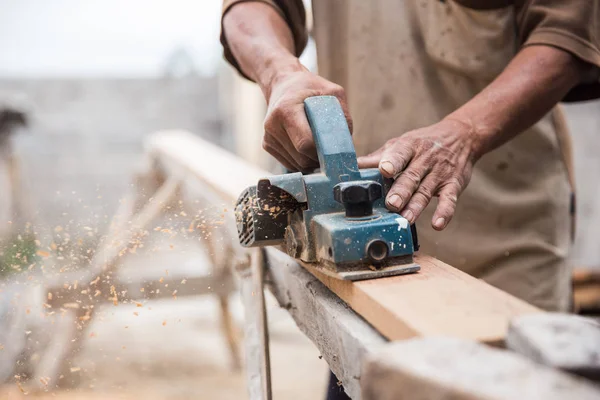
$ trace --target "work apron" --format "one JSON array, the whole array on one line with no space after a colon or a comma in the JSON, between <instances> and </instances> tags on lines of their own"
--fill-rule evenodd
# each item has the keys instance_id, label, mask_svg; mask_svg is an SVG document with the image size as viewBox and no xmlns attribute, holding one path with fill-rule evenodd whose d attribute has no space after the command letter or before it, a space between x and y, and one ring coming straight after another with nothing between
<instances>
[{"instance_id":1,"label":"work apron","mask_svg":"<svg viewBox=\"0 0 600 400\"><path fill-rule=\"evenodd\" d=\"M483 12L469 9L452 1L414 0L319 0L313 2L314 33L317 50L319 74L345 87L354 124L354 141L359 155L374 151L390 139L410 130L434 124L475 96L499 74L518 51L513 6ZM482 157L475 166L470 184L460 197L454 218L442 233L431 229L431 221L437 200L427 207L417 223L422 251L436 257L505 291L547 310L567 310L570 297L570 273L566 263L571 241L571 211L572 192L567 165L571 163L569 138L559 109L555 109L532 127L504 145Z\"/></svg>"}]
</instances>

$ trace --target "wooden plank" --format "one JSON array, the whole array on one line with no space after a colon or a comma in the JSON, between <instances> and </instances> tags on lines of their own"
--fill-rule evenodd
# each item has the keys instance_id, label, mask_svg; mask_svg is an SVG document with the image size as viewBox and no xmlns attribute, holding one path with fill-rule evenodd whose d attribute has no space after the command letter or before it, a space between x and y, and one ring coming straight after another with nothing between
<instances>
[{"instance_id":1,"label":"wooden plank","mask_svg":"<svg viewBox=\"0 0 600 400\"><path fill-rule=\"evenodd\" d=\"M548 367L542 366L514 353L459 339L434 337L413 339L389 344L379 349L366 363L362 381L363 400L430 399L476 400L502 400L525 399L531 400L594 399L600 398L600 388L586 381Z\"/></svg>"},{"instance_id":2,"label":"wooden plank","mask_svg":"<svg viewBox=\"0 0 600 400\"><path fill-rule=\"evenodd\" d=\"M162 131L152 135L146 140L145 145L146 152L153 156L157 156L159 160L165 158L176 163L185 168L224 199L234 202L245 188L256 183L259 179L270 174L245 162L233 154L186 131Z\"/></svg>"},{"instance_id":3,"label":"wooden plank","mask_svg":"<svg viewBox=\"0 0 600 400\"><path fill-rule=\"evenodd\" d=\"M303 262L304 266L359 314L373 325L390 340L399 340L419 336L441 335L475 340L493 344L502 344L511 318L540 311L536 308L490 285L427 255L419 254L415 260L421 267L420 273L372 280L353 282L337 280L321 273L309 264Z\"/></svg>"},{"instance_id":4,"label":"wooden plank","mask_svg":"<svg viewBox=\"0 0 600 400\"><path fill-rule=\"evenodd\" d=\"M421 254L416 258L423 269L417 274L358 282L340 281L321 274L309 264L301 264L388 339L404 339L417 336L440 335L457 337L490 343L502 342L506 334L509 320L514 317L539 312L540 310L518 299L431 257ZM171 163L177 163L208 188L216 192L224 199L233 203L244 189L268 174L246 163L236 156L187 132L177 131L168 131L155 134L149 138L146 144L147 151L159 159L165 158Z\"/></svg>"}]
</instances>

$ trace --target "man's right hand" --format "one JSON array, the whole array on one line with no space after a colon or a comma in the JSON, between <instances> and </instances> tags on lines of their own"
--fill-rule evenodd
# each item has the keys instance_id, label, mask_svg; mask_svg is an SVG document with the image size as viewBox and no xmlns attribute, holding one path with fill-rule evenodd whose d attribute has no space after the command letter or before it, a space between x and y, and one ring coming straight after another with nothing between
<instances>
[{"instance_id":1,"label":"man's right hand","mask_svg":"<svg viewBox=\"0 0 600 400\"><path fill-rule=\"evenodd\" d=\"M352 132L352 125L347 106L343 88L312 73L302 66L295 54L295 43L288 25L272 6L256 1L244 1L236 4L229 10L223 20L224 33L230 48L240 68L246 75L259 84L267 100L268 108L264 126L265 130L263 147L288 169L298 171L307 171L319 165L311 131L305 114L303 102L307 97L323 95L333 95L339 99Z\"/></svg>"},{"instance_id":2,"label":"man's right hand","mask_svg":"<svg viewBox=\"0 0 600 400\"><path fill-rule=\"evenodd\" d=\"M296 171L309 171L319 166L318 162L315 145L304 109L303 101L308 97L324 95L331 95L337 97L341 104L351 132L352 132L352 121L348 111L344 90L342 87L308 71L298 63L299 67L296 71L287 71L279 76L275 76L268 87L262 90L267 98L268 108L264 124L265 132L262 145L264 149L272 155L288 169Z\"/></svg>"}]
</instances>

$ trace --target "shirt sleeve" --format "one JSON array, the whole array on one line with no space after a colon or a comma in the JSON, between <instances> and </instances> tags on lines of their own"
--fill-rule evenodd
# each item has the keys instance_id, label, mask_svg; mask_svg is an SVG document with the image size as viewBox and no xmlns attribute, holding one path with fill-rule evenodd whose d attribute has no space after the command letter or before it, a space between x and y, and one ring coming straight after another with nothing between
<instances>
[{"instance_id":1,"label":"shirt sleeve","mask_svg":"<svg viewBox=\"0 0 600 400\"><path fill-rule=\"evenodd\" d=\"M258 1L272 6L285 21L289 27L291 31L295 45L295 54L298 58L306 46L308 39L308 33L306 25L306 12L302 0L223 0L221 23L220 41L223 47L223 51L224 57L231 65L237 69L240 74L249 79L242 71L229 46L225 36L222 22L224 17L229 10L237 4L249 1Z\"/></svg>"},{"instance_id":2,"label":"shirt sleeve","mask_svg":"<svg viewBox=\"0 0 600 400\"><path fill-rule=\"evenodd\" d=\"M524 46L537 45L549 45L569 52L583 61L596 67L590 77L584 82L571 90L563 101L579 101L600 98L600 0L523 0L515 2L517 22L520 44Z\"/></svg>"}]
</instances>

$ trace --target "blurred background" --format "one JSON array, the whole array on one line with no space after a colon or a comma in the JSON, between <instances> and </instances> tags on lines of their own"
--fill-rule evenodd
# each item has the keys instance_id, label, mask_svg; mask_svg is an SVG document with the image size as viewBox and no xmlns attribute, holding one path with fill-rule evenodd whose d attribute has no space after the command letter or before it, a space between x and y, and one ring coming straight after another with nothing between
<instances>
[{"instance_id":1,"label":"blurred background","mask_svg":"<svg viewBox=\"0 0 600 400\"><path fill-rule=\"evenodd\" d=\"M111 0L82 2L75 0L0 0L0 113L3 117L0 133L0 292L21 294L29 301L28 290L46 268L62 272L87 266L143 159L143 137L157 130L176 128L188 130L269 169L276 167L259 146L265 105L258 87L242 80L222 59L219 39L221 0ZM78 378L65 389L52 393L53 398L206 398L235 399L246 398L244 378L231 359L219 325L216 301L210 296L174 298L145 302L141 309L131 304L103 306L69 371ZM597 178L600 167L600 102L565 106L573 135L578 189L578 226L572 264L579 267L600 268L600 186ZM275 398L320 398L324 390L327 368L315 348L304 338L287 315L270 302ZM126 262L121 273L127 276L149 274L158 281L173 264L181 264L182 281L196 274L206 260L195 242L181 237L168 241L171 251L140 255ZM0 342L0 352L4 352L0 374L6 383L0 390L0 398L20 398L29 392L20 382L26 374L18 368L40 354L6 354L18 344ZM314 48L310 44L302 59L309 68L316 68ZM237 297L231 306L236 325L241 325L242 311ZM8 337L14 319L0 321L0 337ZM2 296L0 315L14 305L14 296ZM25 335L26 349L38 340ZM55 383L42 381L42 387L53 388ZM25 315L40 313L25 307ZM45 397L45 390L30 395ZM289 359L295 360L290 370Z\"/></svg>"},{"instance_id":2,"label":"blurred background","mask_svg":"<svg viewBox=\"0 0 600 400\"><path fill-rule=\"evenodd\" d=\"M60 276L87 265L143 160L143 136L162 129L183 128L233 151L242 147L246 156L269 167L273 162L261 152L260 141L254 147L234 139L242 129L251 134L249 142L260 132L265 105L259 90L239 78L222 60L219 40L221 0L114 0L81 2L76 0L0 0L0 108L22 114L28 124L22 127L15 115L0 135L3 144L0 173L0 295L5 294L0 305L0 356L1 398L43 397L57 385L40 376L37 391L29 389L27 365L43 356L38 339L14 326L19 323L5 314L18 307L29 318L42 313L32 303L31 290L50 269ZM101 306L63 380L62 389L51 394L52 398L240 399L247 397L244 376L235 366L221 329L217 301L213 296L170 297L146 302L142 308L127 304ZM275 391L279 398L311 399L324 393L327 369L317 350L297 329L285 311L270 303ZM158 281L169 274L180 274L181 283L206 269L206 259L196 240L177 237L163 244L167 251L142 252L124 262L120 275ZM232 307L236 332L241 333L242 306L234 295ZM18 182L10 181L16 165ZM61 330L58 320L48 329ZM26 354L16 354L18 346L26 349ZM289 359L295 359L293 370L289 366Z\"/></svg>"}]
</instances>

